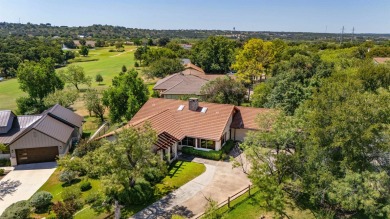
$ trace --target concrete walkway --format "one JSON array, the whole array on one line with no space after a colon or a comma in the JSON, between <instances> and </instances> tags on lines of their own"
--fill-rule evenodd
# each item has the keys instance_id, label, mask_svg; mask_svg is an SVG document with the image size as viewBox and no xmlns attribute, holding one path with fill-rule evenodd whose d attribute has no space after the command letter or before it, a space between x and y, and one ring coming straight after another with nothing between
<instances>
[{"instance_id":1,"label":"concrete walkway","mask_svg":"<svg viewBox=\"0 0 390 219\"><path fill-rule=\"evenodd\" d=\"M206 198L211 198L219 203L225 200L230 196L248 186L250 182L245 173L244 174L240 168L232 168L232 163L223 161L215 161L198 158L193 158L190 160L194 162L203 163L206 167L206 171L201 175L181 187L163 198L134 215L132 218L137 219L154 219L158 218L165 219L170 219L173 214L177 214L189 218L203 212L207 202Z\"/></svg>"},{"instance_id":2,"label":"concrete walkway","mask_svg":"<svg viewBox=\"0 0 390 219\"><path fill-rule=\"evenodd\" d=\"M45 163L41 163L20 165L17 166L3 178L0 182L0 216L6 208L13 203L19 201L28 199L44 184L55 170L57 166L56 162L49 162Z\"/></svg>"},{"instance_id":3,"label":"concrete walkway","mask_svg":"<svg viewBox=\"0 0 390 219\"><path fill-rule=\"evenodd\" d=\"M206 185L210 184L211 180L212 180L216 170L216 166L205 164L206 169L204 173L182 186L178 189L164 197L160 200L156 202L131 217L137 219L148 219L161 217L162 218L170 218L170 214L171 215L176 213L181 215L192 216L193 214L185 208L179 207L180 204L186 201L191 198L197 193L204 189Z\"/></svg>"}]
</instances>

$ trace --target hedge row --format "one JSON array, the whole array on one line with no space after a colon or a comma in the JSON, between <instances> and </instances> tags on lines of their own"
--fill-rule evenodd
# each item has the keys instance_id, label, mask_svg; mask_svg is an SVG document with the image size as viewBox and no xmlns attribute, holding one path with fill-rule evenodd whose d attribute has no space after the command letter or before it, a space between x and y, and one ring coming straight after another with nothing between
<instances>
[{"instance_id":1,"label":"hedge row","mask_svg":"<svg viewBox=\"0 0 390 219\"><path fill-rule=\"evenodd\" d=\"M215 160L220 160L225 157L225 153L227 155L234 146L234 142L231 140L230 140L226 142L226 143L222 148L220 151L213 151L215 150L206 151L194 149L193 147L188 147L186 146L182 147L182 153L196 156L208 159Z\"/></svg>"}]
</instances>

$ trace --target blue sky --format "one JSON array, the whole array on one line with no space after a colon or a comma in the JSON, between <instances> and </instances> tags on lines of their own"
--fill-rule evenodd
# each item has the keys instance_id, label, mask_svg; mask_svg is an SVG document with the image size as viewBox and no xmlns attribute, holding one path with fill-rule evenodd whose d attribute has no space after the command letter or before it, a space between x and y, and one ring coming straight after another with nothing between
<instances>
[{"instance_id":1,"label":"blue sky","mask_svg":"<svg viewBox=\"0 0 390 219\"><path fill-rule=\"evenodd\" d=\"M54 25L83 26L95 24L106 24L140 28L159 29L220 29L229 30L234 27L238 30L267 31L297 31L320 32L339 32L344 24L346 32L351 32L354 26L357 33L390 33L390 0L250 0L226 0L222 1L212 0L123 0L77 0L0 0L0 21L16 22L20 19L22 23L50 23Z\"/></svg>"}]
</instances>

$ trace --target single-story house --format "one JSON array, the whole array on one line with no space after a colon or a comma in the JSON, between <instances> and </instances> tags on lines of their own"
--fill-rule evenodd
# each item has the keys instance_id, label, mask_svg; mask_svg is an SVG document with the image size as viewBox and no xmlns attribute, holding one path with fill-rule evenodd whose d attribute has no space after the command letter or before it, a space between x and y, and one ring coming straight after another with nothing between
<instances>
[{"instance_id":1,"label":"single-story house","mask_svg":"<svg viewBox=\"0 0 390 219\"><path fill-rule=\"evenodd\" d=\"M221 150L226 141L230 139L238 141L243 141L248 131L253 130L258 130L256 123L257 114L266 113L270 109L246 107L239 107L228 104L219 104L203 102L199 102L197 98L191 98L187 101L158 98L152 98L145 103L127 125L113 132L107 134L101 137L111 141L115 140L115 133L130 126L137 127L142 126L145 122L149 122L158 135L158 140L153 149L160 154L162 158L166 158L171 162L177 158L177 152L184 146L190 146L200 150Z\"/></svg>"},{"instance_id":2,"label":"single-story house","mask_svg":"<svg viewBox=\"0 0 390 219\"><path fill-rule=\"evenodd\" d=\"M9 155L2 153L2 157L9 156L11 161L11 165L45 162L54 161L58 156L62 156L68 152L73 142L77 141L81 138L82 132L83 117L57 104L49 109L38 115L28 115L16 116L11 110L6 110L0 111L0 143L6 145L9 150Z\"/></svg>"},{"instance_id":3,"label":"single-story house","mask_svg":"<svg viewBox=\"0 0 390 219\"><path fill-rule=\"evenodd\" d=\"M159 92L160 96L167 99L180 99L180 98L188 95L201 97L201 90L202 86L208 82L217 78L227 76L223 74L207 74L199 67L191 63L187 63L183 66L185 66L185 70L168 76L158 81L153 88L153 90Z\"/></svg>"}]
</instances>

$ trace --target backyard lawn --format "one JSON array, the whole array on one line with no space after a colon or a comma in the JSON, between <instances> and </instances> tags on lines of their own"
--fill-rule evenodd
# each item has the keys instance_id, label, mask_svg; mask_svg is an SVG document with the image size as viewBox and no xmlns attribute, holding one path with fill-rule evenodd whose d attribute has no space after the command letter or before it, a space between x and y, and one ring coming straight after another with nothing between
<instances>
[{"instance_id":1,"label":"backyard lawn","mask_svg":"<svg viewBox=\"0 0 390 219\"><path fill-rule=\"evenodd\" d=\"M135 205L129 206L122 210L122 215L130 216L134 214L156 201L163 197L163 196L176 189L203 173L205 170L205 166L202 164L190 162L182 161L177 161L170 166L167 176L163 179L161 183L157 184L156 187L155 195L149 202L142 205ZM63 183L58 180L60 172L58 168L51 176L48 180L38 191L46 191L50 192L53 196L53 202L62 201L61 194L64 188ZM75 214L75 219L90 218L104 218L107 214L96 215L94 211L88 206L90 205L85 205L82 210ZM88 191L82 193L81 199L83 200L91 193L97 192L101 186L99 180L88 179L89 183L90 181L93 188ZM46 217L49 215L47 214L34 214L33 217L36 218L41 218ZM79 187L79 182L71 186Z\"/></svg>"}]
</instances>

